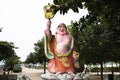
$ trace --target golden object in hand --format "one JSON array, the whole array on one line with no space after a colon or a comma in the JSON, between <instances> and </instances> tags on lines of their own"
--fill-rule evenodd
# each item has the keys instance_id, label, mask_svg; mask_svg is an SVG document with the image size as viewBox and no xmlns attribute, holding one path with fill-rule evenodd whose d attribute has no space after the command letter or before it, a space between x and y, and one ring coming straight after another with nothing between
<instances>
[{"instance_id":1,"label":"golden object in hand","mask_svg":"<svg viewBox=\"0 0 120 80\"><path fill-rule=\"evenodd\" d=\"M47 6L46 4L44 7L45 18L48 19L50 19L54 17L55 13L54 15L54 7L51 6L54 6L49 4L49 2Z\"/></svg>"}]
</instances>

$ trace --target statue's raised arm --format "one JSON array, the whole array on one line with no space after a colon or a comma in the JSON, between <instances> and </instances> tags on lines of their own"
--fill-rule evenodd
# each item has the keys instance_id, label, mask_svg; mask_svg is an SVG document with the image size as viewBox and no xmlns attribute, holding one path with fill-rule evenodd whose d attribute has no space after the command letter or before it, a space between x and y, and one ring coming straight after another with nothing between
<instances>
[{"instance_id":1,"label":"statue's raised arm","mask_svg":"<svg viewBox=\"0 0 120 80\"><path fill-rule=\"evenodd\" d=\"M50 31L51 25L51 21L49 19L46 24L45 34L48 36L51 36L51 29Z\"/></svg>"}]
</instances>

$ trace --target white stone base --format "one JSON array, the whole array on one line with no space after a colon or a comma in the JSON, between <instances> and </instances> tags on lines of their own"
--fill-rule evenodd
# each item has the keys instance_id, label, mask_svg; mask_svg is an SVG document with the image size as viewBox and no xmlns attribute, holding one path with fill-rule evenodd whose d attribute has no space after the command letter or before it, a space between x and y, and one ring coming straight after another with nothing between
<instances>
[{"instance_id":1,"label":"white stone base","mask_svg":"<svg viewBox=\"0 0 120 80\"><path fill-rule=\"evenodd\" d=\"M43 74L40 76L41 80L89 80L89 74L88 73L86 74L83 73L71 74L66 73L62 74L58 74L46 73L47 74Z\"/></svg>"}]
</instances>

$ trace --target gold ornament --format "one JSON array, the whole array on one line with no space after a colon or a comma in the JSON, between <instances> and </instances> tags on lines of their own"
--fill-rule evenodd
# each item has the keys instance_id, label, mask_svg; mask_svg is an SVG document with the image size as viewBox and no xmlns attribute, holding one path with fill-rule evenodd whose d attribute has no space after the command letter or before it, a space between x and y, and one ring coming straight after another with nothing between
<instances>
[{"instance_id":1,"label":"gold ornament","mask_svg":"<svg viewBox=\"0 0 120 80\"><path fill-rule=\"evenodd\" d=\"M54 17L55 13L54 14L55 10L54 5L50 5L48 2L48 5L45 5L44 8L45 17L46 19L50 19Z\"/></svg>"}]
</instances>

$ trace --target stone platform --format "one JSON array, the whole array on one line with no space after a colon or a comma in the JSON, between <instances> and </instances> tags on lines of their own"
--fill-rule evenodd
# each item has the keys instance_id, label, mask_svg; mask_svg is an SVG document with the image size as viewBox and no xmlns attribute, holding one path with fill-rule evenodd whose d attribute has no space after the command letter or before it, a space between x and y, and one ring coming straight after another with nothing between
<instances>
[{"instance_id":1,"label":"stone platform","mask_svg":"<svg viewBox=\"0 0 120 80\"><path fill-rule=\"evenodd\" d=\"M64 74L57 74L48 73L44 74L41 74L40 78L41 76L41 80L89 80L89 74L88 73L86 74L82 73L72 74L62 73Z\"/></svg>"}]
</instances>

